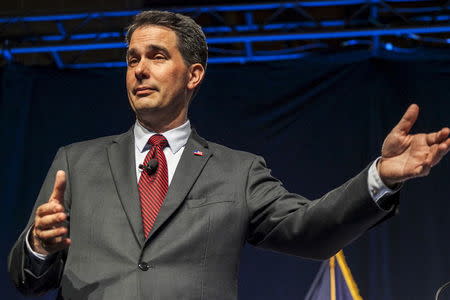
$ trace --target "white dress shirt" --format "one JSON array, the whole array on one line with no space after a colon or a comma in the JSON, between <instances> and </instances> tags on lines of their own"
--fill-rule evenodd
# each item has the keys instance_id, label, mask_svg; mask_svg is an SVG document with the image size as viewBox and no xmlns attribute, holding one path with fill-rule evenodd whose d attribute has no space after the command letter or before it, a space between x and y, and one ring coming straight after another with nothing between
<instances>
[{"instance_id":1,"label":"white dress shirt","mask_svg":"<svg viewBox=\"0 0 450 300\"><path fill-rule=\"evenodd\" d=\"M170 185L172 179L179 161L191 132L190 123L188 119L183 125L160 134L162 134L168 141L168 146L163 149L166 158L168 169L168 184ZM148 130L137 121L136 122L134 128L135 148L136 176L138 183L142 171L138 166L144 162L145 157L150 149L150 145L147 143L151 136L157 134Z\"/></svg>"},{"instance_id":2,"label":"white dress shirt","mask_svg":"<svg viewBox=\"0 0 450 300\"><path fill-rule=\"evenodd\" d=\"M161 134L168 140L168 147L165 147L164 152L167 161L168 171L168 183L170 184L188 139L191 133L191 129L189 120L182 125ZM142 171L139 167L139 164L143 163L146 155L150 149L150 147L147 143L150 137L156 133L148 130L137 121L136 122L133 131L134 133L135 147L136 177L138 182ZM369 193L374 201L376 202L385 195L392 194L397 192L387 187L382 181L377 170L376 165L379 158L373 162L368 171L368 177L367 181ZM43 261L48 257L32 250L27 238L26 241L27 249L36 258ZM30 233L29 230L27 237L28 237Z\"/></svg>"}]
</instances>

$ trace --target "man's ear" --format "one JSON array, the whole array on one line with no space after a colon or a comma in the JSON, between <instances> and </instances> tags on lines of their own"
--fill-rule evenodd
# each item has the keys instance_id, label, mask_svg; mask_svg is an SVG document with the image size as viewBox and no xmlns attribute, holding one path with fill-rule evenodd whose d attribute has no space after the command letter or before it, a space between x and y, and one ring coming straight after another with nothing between
<instances>
[{"instance_id":1,"label":"man's ear","mask_svg":"<svg viewBox=\"0 0 450 300\"><path fill-rule=\"evenodd\" d=\"M189 76L188 80L187 87L189 90L193 90L200 85L200 84L203 79L205 74L205 70L203 66L199 63L195 63L197 64L192 64L189 68Z\"/></svg>"}]
</instances>

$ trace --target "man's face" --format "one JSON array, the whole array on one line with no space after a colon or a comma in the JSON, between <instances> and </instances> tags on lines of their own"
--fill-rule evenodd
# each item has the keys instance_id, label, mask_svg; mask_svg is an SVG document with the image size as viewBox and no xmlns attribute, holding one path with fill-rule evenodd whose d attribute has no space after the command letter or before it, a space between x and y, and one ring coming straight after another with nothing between
<instances>
[{"instance_id":1,"label":"man's face","mask_svg":"<svg viewBox=\"0 0 450 300\"><path fill-rule=\"evenodd\" d=\"M144 120L154 118L155 114L169 118L177 118L180 113L187 112L187 108L189 100L189 90L188 83L190 79L189 68L187 67L177 46L177 37L174 31L166 27L150 25L136 29L132 35L127 53L127 69L126 80L127 92L131 107L133 108L139 119Z\"/></svg>"}]
</instances>

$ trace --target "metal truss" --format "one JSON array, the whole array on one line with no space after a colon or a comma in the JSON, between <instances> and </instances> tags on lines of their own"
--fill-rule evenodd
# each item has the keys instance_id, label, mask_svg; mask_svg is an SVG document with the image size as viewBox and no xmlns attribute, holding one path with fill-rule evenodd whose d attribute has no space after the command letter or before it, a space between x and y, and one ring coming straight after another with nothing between
<instances>
[{"instance_id":1,"label":"metal truss","mask_svg":"<svg viewBox=\"0 0 450 300\"><path fill-rule=\"evenodd\" d=\"M450 44L450 2L419 0L318 0L314 1L297 1L277 3L245 4L172 8L168 10L189 15L202 25L206 35L210 50L209 63L237 63L297 59L318 51L332 51L343 48L348 49L356 47L368 49L376 56L381 50L403 52L410 52L419 46L446 47ZM127 45L123 42L125 33L123 29L140 10L112 11L40 16L0 17L0 37L2 41L0 52L5 62L27 62L27 56L41 55L43 64L53 64L60 68L75 68L120 67L126 66L122 56ZM30 64L40 60L34 58Z\"/></svg>"}]
</instances>

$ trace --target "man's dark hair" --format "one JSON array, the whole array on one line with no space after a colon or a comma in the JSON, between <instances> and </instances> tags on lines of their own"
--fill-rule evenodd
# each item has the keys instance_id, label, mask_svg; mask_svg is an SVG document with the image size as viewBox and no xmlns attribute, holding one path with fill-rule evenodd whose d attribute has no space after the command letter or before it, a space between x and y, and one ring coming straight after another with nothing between
<instances>
[{"instance_id":1,"label":"man's dark hair","mask_svg":"<svg viewBox=\"0 0 450 300\"><path fill-rule=\"evenodd\" d=\"M199 63L206 69L208 54L208 50L205 36L200 26L191 18L181 14L165 11L143 11L135 16L133 22L127 27L126 38L127 45L129 45L133 32L138 28L145 26L152 25L167 27L175 32L177 36L177 46L186 64L189 66L196 63Z\"/></svg>"}]
</instances>

